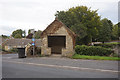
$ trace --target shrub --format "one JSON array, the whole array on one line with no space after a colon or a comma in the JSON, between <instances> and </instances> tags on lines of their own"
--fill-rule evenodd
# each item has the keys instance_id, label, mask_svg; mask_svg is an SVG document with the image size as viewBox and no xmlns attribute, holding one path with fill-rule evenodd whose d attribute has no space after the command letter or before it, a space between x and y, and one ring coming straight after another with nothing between
<instances>
[{"instance_id":1,"label":"shrub","mask_svg":"<svg viewBox=\"0 0 120 80\"><path fill-rule=\"evenodd\" d=\"M75 52L78 54L83 55L96 56L94 55L103 56L108 56L112 53L114 52L109 48L105 48L100 46L89 46L81 45L83 46L77 45L75 48Z\"/></svg>"},{"instance_id":2,"label":"shrub","mask_svg":"<svg viewBox=\"0 0 120 80\"><path fill-rule=\"evenodd\" d=\"M18 49L16 48L14 48L8 51L9 52L18 52Z\"/></svg>"},{"instance_id":3,"label":"shrub","mask_svg":"<svg viewBox=\"0 0 120 80\"><path fill-rule=\"evenodd\" d=\"M36 49L36 53L39 55L41 55L41 47L37 47Z\"/></svg>"},{"instance_id":4,"label":"shrub","mask_svg":"<svg viewBox=\"0 0 120 80\"><path fill-rule=\"evenodd\" d=\"M33 46L29 46L31 47L28 47L26 52L28 56L32 56L33 54L33 50ZM34 46L35 53L34 54L35 55L41 55L41 47L38 47Z\"/></svg>"}]
</instances>

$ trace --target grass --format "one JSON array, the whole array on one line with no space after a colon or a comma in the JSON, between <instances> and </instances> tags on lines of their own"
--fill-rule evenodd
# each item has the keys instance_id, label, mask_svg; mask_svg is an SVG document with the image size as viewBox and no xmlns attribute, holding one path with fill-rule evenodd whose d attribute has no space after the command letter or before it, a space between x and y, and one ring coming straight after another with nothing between
<instances>
[{"instance_id":1,"label":"grass","mask_svg":"<svg viewBox=\"0 0 120 80\"><path fill-rule=\"evenodd\" d=\"M71 57L74 59L86 59L99 60L115 60L120 61L120 56L119 58L117 57L112 57L100 56L92 56L82 55L76 54Z\"/></svg>"},{"instance_id":2,"label":"grass","mask_svg":"<svg viewBox=\"0 0 120 80\"><path fill-rule=\"evenodd\" d=\"M120 42L112 42L108 43L103 43L106 44L117 44L115 45L120 44Z\"/></svg>"}]
</instances>

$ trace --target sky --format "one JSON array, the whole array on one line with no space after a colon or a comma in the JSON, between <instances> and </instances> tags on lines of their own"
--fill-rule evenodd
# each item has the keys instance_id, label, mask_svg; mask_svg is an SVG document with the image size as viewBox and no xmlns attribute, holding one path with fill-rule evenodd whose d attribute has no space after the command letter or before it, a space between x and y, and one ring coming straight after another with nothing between
<instances>
[{"instance_id":1,"label":"sky","mask_svg":"<svg viewBox=\"0 0 120 80\"><path fill-rule=\"evenodd\" d=\"M98 13L100 17L101 15L101 19L106 18L107 18L113 22L114 24L118 23L118 4L119 0L0 0L0 35L4 34L5 35L11 35L14 30L19 29L25 30L28 31L28 29L42 30L43 31L55 18L55 14L57 11L61 11L63 10L65 11L72 7L81 6L87 6L88 8L91 7L91 10L97 10L98 8Z\"/></svg>"}]
</instances>

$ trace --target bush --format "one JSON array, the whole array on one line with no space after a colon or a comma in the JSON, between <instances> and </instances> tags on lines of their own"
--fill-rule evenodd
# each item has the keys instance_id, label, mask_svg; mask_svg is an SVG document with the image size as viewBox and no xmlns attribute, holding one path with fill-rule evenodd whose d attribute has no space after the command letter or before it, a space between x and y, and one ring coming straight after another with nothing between
<instances>
[{"instance_id":1,"label":"bush","mask_svg":"<svg viewBox=\"0 0 120 80\"><path fill-rule=\"evenodd\" d=\"M36 54L41 55L41 47L37 47L36 50Z\"/></svg>"},{"instance_id":2,"label":"bush","mask_svg":"<svg viewBox=\"0 0 120 80\"><path fill-rule=\"evenodd\" d=\"M17 48L14 48L8 51L9 52L16 52L17 54L18 50Z\"/></svg>"},{"instance_id":3,"label":"bush","mask_svg":"<svg viewBox=\"0 0 120 80\"><path fill-rule=\"evenodd\" d=\"M29 46L31 47L27 47L27 51L26 52L28 56L32 56L33 54L33 46ZM34 51L35 49L34 55L41 55L41 47L38 47L34 46Z\"/></svg>"},{"instance_id":4,"label":"bush","mask_svg":"<svg viewBox=\"0 0 120 80\"><path fill-rule=\"evenodd\" d=\"M109 48L105 48L100 46L89 46L81 45L83 46L77 45L75 48L75 50L76 54L85 55L94 56L98 55L99 56L108 56L112 53L114 52Z\"/></svg>"}]
</instances>

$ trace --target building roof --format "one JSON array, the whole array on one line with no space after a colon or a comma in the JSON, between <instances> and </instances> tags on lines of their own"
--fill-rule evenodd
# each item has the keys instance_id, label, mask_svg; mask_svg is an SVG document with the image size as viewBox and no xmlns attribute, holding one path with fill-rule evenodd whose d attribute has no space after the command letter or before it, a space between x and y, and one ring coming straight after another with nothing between
<instances>
[{"instance_id":1,"label":"building roof","mask_svg":"<svg viewBox=\"0 0 120 80\"><path fill-rule=\"evenodd\" d=\"M24 46L28 44L28 43L32 44L32 39L9 39L5 41L4 41L3 45L6 46ZM39 47L41 46L41 39L35 39L35 45Z\"/></svg>"},{"instance_id":2,"label":"building roof","mask_svg":"<svg viewBox=\"0 0 120 80\"><path fill-rule=\"evenodd\" d=\"M1 44L8 40L8 38L4 38L0 37L0 45L3 45Z\"/></svg>"},{"instance_id":3,"label":"building roof","mask_svg":"<svg viewBox=\"0 0 120 80\"><path fill-rule=\"evenodd\" d=\"M56 18L53 22L49 25L48 26L41 34L41 38L42 38L46 35L50 34L54 34L59 28L63 27L67 30L68 34L72 37L74 46L75 44L75 42L76 34L67 27L66 25Z\"/></svg>"},{"instance_id":4,"label":"building roof","mask_svg":"<svg viewBox=\"0 0 120 80\"><path fill-rule=\"evenodd\" d=\"M41 34L41 37L43 37L48 34L52 34L56 32L54 31L57 31L59 28L64 27L65 27L65 28L68 32L70 35L75 36L76 36L74 32L69 29L66 25L56 18L53 22L49 25L48 26ZM55 24L55 25L54 26L54 24Z\"/></svg>"},{"instance_id":5,"label":"building roof","mask_svg":"<svg viewBox=\"0 0 120 80\"><path fill-rule=\"evenodd\" d=\"M35 39L35 44L37 47L41 47L41 39Z\"/></svg>"}]
</instances>

